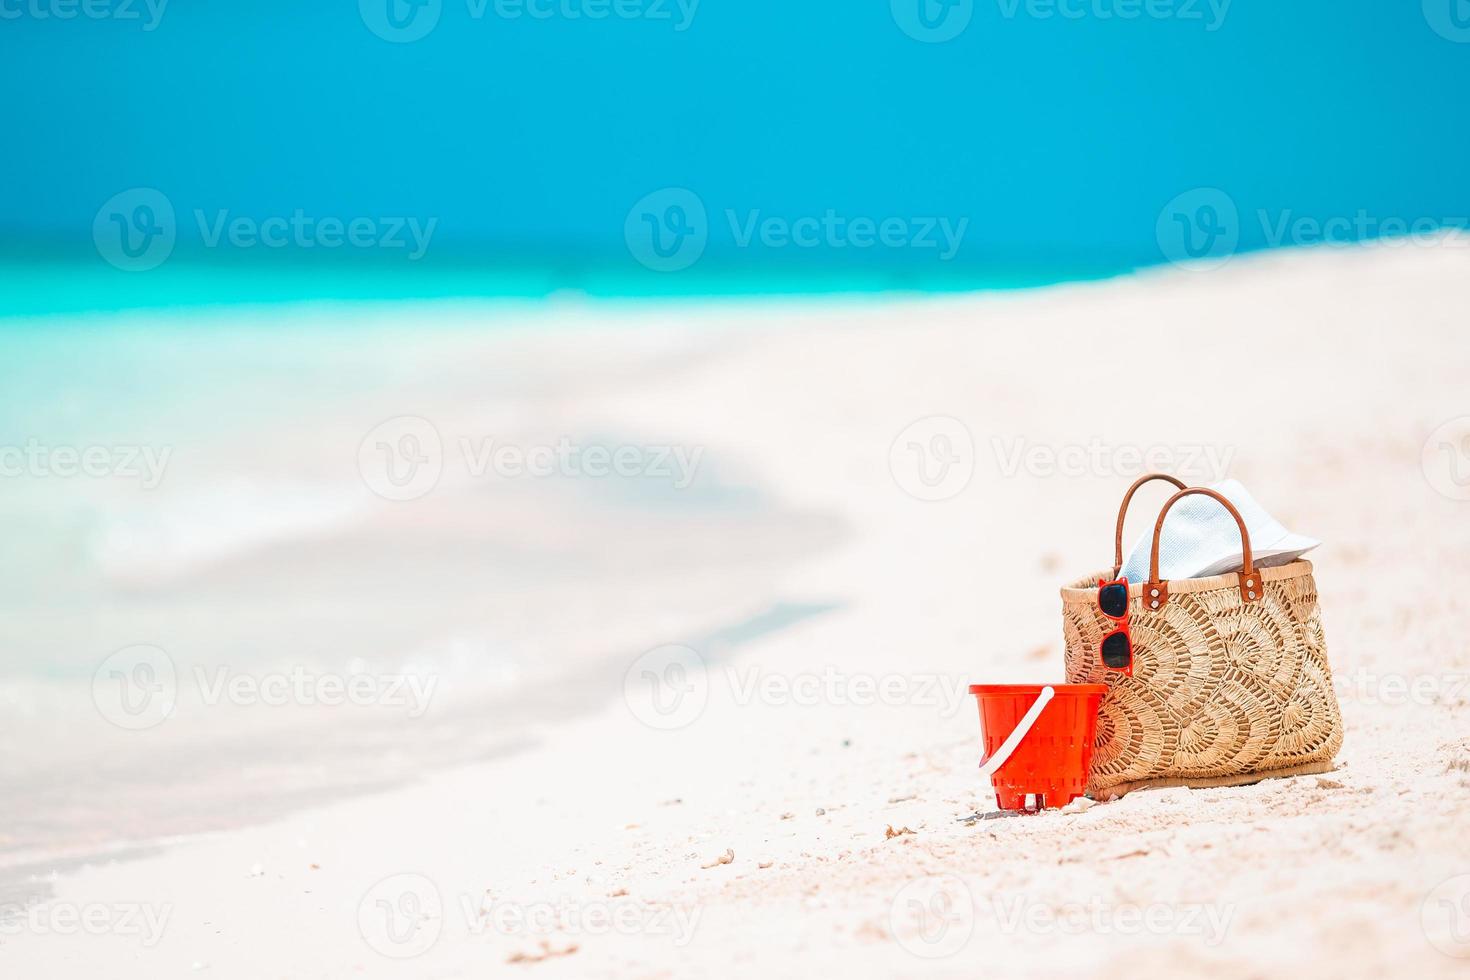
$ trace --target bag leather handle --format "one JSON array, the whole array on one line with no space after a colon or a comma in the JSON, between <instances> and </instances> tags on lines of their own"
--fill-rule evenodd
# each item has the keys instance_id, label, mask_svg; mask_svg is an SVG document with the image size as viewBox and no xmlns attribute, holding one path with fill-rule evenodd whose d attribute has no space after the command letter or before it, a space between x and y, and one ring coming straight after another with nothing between
<instances>
[{"instance_id":1,"label":"bag leather handle","mask_svg":"<svg viewBox=\"0 0 1470 980\"><path fill-rule=\"evenodd\" d=\"M1125 517L1132 499L1138 489L1149 482L1157 480L1166 481L1180 490L1186 489L1186 484L1171 475L1160 473L1150 473L1141 477L1132 484L1124 495L1117 519L1115 541L1115 563L1111 578L1117 579L1123 564L1123 541Z\"/></svg>"},{"instance_id":2,"label":"bag leather handle","mask_svg":"<svg viewBox=\"0 0 1470 980\"><path fill-rule=\"evenodd\" d=\"M1159 552L1161 535L1167 514L1176 503L1185 497L1197 494L1208 496L1223 505L1236 522L1241 534L1243 559L1243 568L1239 575L1239 586L1242 598L1246 602L1256 601L1265 593L1258 572L1254 569L1249 534L1243 519L1233 504L1222 495L1210 488L1185 488L1175 494L1165 503L1158 517L1153 533L1149 581L1144 585L1142 598L1146 609L1155 610L1162 608L1168 601L1168 584L1159 580Z\"/></svg>"}]
</instances>

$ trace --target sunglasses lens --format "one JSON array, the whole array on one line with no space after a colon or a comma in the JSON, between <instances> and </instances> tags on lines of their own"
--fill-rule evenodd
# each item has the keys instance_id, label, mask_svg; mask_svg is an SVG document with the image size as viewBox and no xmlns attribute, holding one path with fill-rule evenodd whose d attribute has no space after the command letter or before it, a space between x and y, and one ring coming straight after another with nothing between
<instances>
[{"instance_id":1,"label":"sunglasses lens","mask_svg":"<svg viewBox=\"0 0 1470 980\"><path fill-rule=\"evenodd\" d=\"M1127 586L1120 583L1103 586L1099 593L1099 607L1107 615L1114 618L1122 617L1127 609L1128 599Z\"/></svg>"},{"instance_id":2,"label":"sunglasses lens","mask_svg":"<svg viewBox=\"0 0 1470 980\"><path fill-rule=\"evenodd\" d=\"M1115 669L1125 669L1131 664L1131 645L1127 634L1119 631L1110 634L1104 638L1101 647L1101 654L1103 662L1107 667Z\"/></svg>"}]
</instances>

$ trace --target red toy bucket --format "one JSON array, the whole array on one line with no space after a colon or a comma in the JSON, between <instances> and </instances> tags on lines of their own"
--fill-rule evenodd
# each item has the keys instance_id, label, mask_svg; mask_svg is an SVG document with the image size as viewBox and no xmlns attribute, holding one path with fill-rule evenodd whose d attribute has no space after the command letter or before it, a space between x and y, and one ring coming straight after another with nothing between
<instances>
[{"instance_id":1,"label":"red toy bucket","mask_svg":"<svg viewBox=\"0 0 1470 980\"><path fill-rule=\"evenodd\" d=\"M982 775L989 776L1001 810L1027 810L1027 796L1035 797L1035 808L1063 806L1085 793L1100 703L1108 687L1104 684L996 685L970 685L969 691L978 698L985 758L981 765Z\"/></svg>"}]
</instances>

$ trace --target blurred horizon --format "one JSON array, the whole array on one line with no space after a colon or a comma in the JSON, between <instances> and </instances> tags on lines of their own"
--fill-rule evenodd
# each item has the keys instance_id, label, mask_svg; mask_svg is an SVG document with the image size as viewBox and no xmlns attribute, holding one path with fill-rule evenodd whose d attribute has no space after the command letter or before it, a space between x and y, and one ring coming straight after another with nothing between
<instances>
[{"instance_id":1,"label":"blurred horizon","mask_svg":"<svg viewBox=\"0 0 1470 980\"><path fill-rule=\"evenodd\" d=\"M290 11L102 0L80 13L59 0L33 0L6 13L0 32L1 121L21 149L0 159L0 316L315 299L590 296L740 296L1009 288L1112 276L1158 263L1214 259L1263 248L1353 241L1463 226L1470 211L1470 127L1449 125L1470 82L1470 33L1450 0L1392 7L1363 0L1264 5L1204 0L958 0L898 0L832 13L756 0L736 7L682 0L363 0Z\"/></svg>"}]
</instances>

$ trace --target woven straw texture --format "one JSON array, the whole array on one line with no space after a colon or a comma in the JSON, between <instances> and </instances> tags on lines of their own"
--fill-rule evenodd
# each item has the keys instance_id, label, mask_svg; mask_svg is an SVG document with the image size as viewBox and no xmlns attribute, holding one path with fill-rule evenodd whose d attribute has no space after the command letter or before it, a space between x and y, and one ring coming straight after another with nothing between
<instances>
[{"instance_id":1,"label":"woven straw texture","mask_svg":"<svg viewBox=\"0 0 1470 980\"><path fill-rule=\"evenodd\" d=\"M1264 582L1264 597L1252 603L1242 600L1236 574L1170 582L1170 600L1158 612L1144 609L1141 584L1130 586L1129 616L1135 661L1133 677L1103 667L1098 654L1102 637L1116 626L1097 609L1097 575L1062 590L1067 681L1109 684L1101 707L1088 791L1118 793L1147 784L1220 785L1270 776L1327 770L1342 741L1342 722L1330 674L1311 563L1301 560L1282 567L1256 570Z\"/></svg>"}]
</instances>

